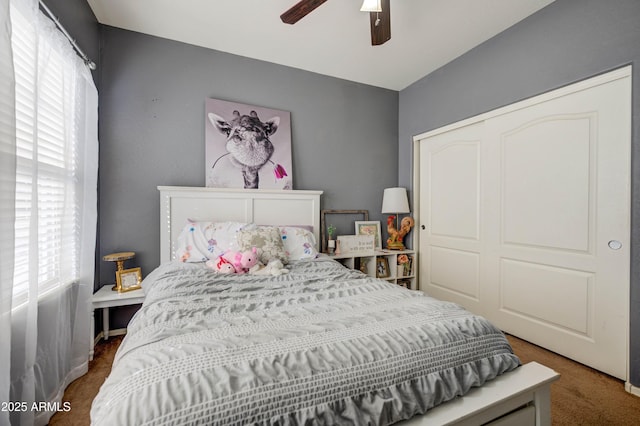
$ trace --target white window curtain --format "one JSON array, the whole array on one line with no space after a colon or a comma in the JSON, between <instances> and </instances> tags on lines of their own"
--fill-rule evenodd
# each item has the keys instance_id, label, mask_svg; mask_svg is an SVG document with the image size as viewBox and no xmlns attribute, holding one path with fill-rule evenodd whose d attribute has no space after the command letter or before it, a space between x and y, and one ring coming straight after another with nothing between
<instances>
[{"instance_id":1,"label":"white window curtain","mask_svg":"<svg viewBox=\"0 0 640 426\"><path fill-rule=\"evenodd\" d=\"M57 408L67 385L87 371L90 340L90 298L93 291L97 213L97 180L98 158L97 121L98 95L89 70L75 53L69 42L39 10L37 0L0 0L0 253L0 340L12 343L0 345L0 401L18 403L13 410L0 411L0 424L46 424Z\"/></svg>"}]
</instances>

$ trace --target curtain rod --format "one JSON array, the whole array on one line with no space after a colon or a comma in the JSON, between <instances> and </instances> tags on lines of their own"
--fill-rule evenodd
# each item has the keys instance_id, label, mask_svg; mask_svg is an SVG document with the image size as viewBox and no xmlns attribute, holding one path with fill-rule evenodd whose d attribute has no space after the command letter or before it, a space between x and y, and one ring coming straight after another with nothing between
<instances>
[{"instance_id":1,"label":"curtain rod","mask_svg":"<svg viewBox=\"0 0 640 426\"><path fill-rule=\"evenodd\" d=\"M95 70L97 68L95 63L84 53L62 25L58 19L51 11L42 0L39 0L39 4L46 13L53 21L57 27L63 34L68 40L76 51L78 55L82 58L84 62L91 70Z\"/></svg>"}]
</instances>

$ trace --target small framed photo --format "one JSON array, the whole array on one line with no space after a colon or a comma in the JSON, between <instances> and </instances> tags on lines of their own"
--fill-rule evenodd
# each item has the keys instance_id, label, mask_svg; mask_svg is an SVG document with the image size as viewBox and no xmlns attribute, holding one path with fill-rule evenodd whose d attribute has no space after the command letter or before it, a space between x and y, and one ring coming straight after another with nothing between
<instances>
[{"instance_id":1,"label":"small framed photo","mask_svg":"<svg viewBox=\"0 0 640 426\"><path fill-rule=\"evenodd\" d=\"M140 266L135 268L127 269L119 271L116 271L116 283L118 292L125 292L140 289L142 280L141 270Z\"/></svg>"},{"instance_id":2,"label":"small framed photo","mask_svg":"<svg viewBox=\"0 0 640 426\"><path fill-rule=\"evenodd\" d=\"M375 248L379 250L382 249L381 238L381 227L379 221L355 221L355 235L373 235L374 237Z\"/></svg>"},{"instance_id":3,"label":"small framed photo","mask_svg":"<svg viewBox=\"0 0 640 426\"><path fill-rule=\"evenodd\" d=\"M376 277L379 278L386 278L390 276L388 260L387 258L382 256L383 257L377 257L376 260Z\"/></svg>"}]
</instances>

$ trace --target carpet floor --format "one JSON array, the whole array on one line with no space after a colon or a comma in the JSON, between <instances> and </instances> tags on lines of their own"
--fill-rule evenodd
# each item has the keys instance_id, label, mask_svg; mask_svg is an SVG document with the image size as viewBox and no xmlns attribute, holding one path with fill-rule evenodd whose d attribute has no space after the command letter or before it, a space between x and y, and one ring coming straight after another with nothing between
<instances>
[{"instance_id":1,"label":"carpet floor","mask_svg":"<svg viewBox=\"0 0 640 426\"><path fill-rule=\"evenodd\" d=\"M589 426L640 426L640 397L629 394L624 389L624 382L512 336L507 336L515 352L523 363L534 361L553 369L561 375L560 379L551 385L552 413L552 426L574 425ZM114 356L123 337L119 336L99 343L95 349L94 360L90 362L88 373L75 381L66 389L63 400L71 402L70 412L60 412L54 415L49 424L53 426L85 426L90 424L89 412L92 402L110 371Z\"/></svg>"},{"instance_id":2,"label":"carpet floor","mask_svg":"<svg viewBox=\"0 0 640 426\"><path fill-rule=\"evenodd\" d=\"M523 363L535 361L552 369L561 375L560 379L551 385L551 403L552 425L557 426L573 425L614 426L640 426L640 398L625 391L624 382L603 373L512 336L507 336L515 352Z\"/></svg>"}]
</instances>

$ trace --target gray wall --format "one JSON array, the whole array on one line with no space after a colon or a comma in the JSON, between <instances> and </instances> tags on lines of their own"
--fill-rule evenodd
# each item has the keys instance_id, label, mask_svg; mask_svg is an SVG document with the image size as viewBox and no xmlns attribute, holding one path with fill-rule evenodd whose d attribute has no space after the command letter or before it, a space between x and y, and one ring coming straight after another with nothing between
<instances>
[{"instance_id":1,"label":"gray wall","mask_svg":"<svg viewBox=\"0 0 640 426\"><path fill-rule=\"evenodd\" d=\"M399 185L412 187L412 136L587 78L629 64L634 64L633 80L637 82L640 77L640 0L557 0L549 6L422 79L400 92L399 105ZM634 83L633 92L632 204L631 331L630 338L631 384L640 387L640 267L640 106L640 89Z\"/></svg>"},{"instance_id":2,"label":"gray wall","mask_svg":"<svg viewBox=\"0 0 640 426\"><path fill-rule=\"evenodd\" d=\"M98 256L122 250L134 250L138 256L126 266L140 265L145 275L159 264L159 185L205 186L204 104L207 97L291 111L294 189L324 189L323 209L367 209L372 220L382 220L381 210L382 188L397 185L398 92L360 84L115 28L103 26L100 107L100 207ZM101 285L113 281L114 266L102 262L99 274ZM339 233L353 233L353 221L338 228Z\"/></svg>"}]
</instances>

